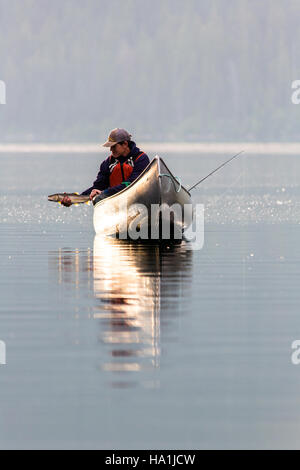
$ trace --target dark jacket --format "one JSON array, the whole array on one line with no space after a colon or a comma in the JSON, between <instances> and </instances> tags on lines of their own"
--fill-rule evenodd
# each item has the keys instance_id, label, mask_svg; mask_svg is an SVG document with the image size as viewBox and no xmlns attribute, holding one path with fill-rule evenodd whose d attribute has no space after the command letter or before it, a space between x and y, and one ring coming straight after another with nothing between
<instances>
[{"instance_id":1,"label":"dark jacket","mask_svg":"<svg viewBox=\"0 0 300 470\"><path fill-rule=\"evenodd\" d=\"M109 181L110 173L109 166L113 160L118 160L121 164L131 157L135 158L143 152L136 146L136 145L132 140L129 144L130 152L128 156L115 159L111 156L102 162L97 178L94 183L92 187L84 191L81 195L89 195L93 189L97 189L103 191L105 196L110 196L117 193L122 190L127 186L137 179L138 177L147 166L150 161L148 156L144 154L135 162L133 170L131 175L126 181L119 185L111 187L109 185Z\"/></svg>"}]
</instances>

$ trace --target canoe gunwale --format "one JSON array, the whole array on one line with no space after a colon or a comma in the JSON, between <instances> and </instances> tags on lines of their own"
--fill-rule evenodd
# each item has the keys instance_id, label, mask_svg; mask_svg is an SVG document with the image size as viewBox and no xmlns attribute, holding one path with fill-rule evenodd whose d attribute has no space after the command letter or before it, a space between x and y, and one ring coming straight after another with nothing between
<instances>
[{"instance_id":1,"label":"canoe gunwale","mask_svg":"<svg viewBox=\"0 0 300 470\"><path fill-rule=\"evenodd\" d=\"M178 181L178 180L169 169L165 162L160 157L156 156L155 158L159 159L159 169L160 171L161 170L160 165L161 161L165 167L170 175L171 178L178 184L180 184L180 191L178 191L178 193L182 190L184 190L191 198L191 195L189 191L184 187L180 181ZM166 176L159 171L159 174L158 176L161 178L161 177Z\"/></svg>"}]
</instances>

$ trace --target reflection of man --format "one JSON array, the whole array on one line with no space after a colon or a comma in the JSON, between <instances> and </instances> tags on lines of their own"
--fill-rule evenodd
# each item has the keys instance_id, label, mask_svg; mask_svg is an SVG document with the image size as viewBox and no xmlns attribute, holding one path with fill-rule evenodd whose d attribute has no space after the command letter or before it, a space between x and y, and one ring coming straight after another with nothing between
<instances>
[{"instance_id":1,"label":"reflection of man","mask_svg":"<svg viewBox=\"0 0 300 470\"><path fill-rule=\"evenodd\" d=\"M125 188L135 181L149 163L149 159L147 155L139 149L131 139L132 136L124 129L116 128L110 132L107 142L102 146L111 148L111 154L107 159L102 162L97 178L92 187L81 193L84 195L90 195L91 200L97 195L97 200L102 199L117 193ZM66 195L61 203L67 207L71 205L71 200Z\"/></svg>"}]
</instances>

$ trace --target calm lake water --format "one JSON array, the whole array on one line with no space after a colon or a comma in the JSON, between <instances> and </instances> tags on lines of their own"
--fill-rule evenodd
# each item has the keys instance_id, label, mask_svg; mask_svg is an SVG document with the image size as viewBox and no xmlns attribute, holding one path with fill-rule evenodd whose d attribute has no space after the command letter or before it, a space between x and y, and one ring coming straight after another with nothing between
<instances>
[{"instance_id":1,"label":"calm lake water","mask_svg":"<svg viewBox=\"0 0 300 470\"><path fill-rule=\"evenodd\" d=\"M59 191L83 191L95 178L102 155L34 155L1 155L0 160L0 262L1 270L0 339L6 343L6 365L0 365L0 445L1 449L30 448L129 449L300 448L298 433L300 426L300 367L292 364L292 342L300 337L300 187L299 182L300 158L295 156L244 156L230 164L195 190L194 201L205 204L205 242L202 251L191 250L185 245L169 248L142 246L95 237L92 220L92 206L81 206L68 209L47 202L47 195ZM187 188L231 156L165 155L165 161Z\"/></svg>"}]
</instances>

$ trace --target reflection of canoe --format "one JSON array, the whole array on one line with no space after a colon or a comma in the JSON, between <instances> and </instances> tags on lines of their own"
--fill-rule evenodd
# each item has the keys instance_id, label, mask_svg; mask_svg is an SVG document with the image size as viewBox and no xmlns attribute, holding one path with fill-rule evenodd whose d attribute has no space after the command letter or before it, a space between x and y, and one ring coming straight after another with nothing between
<instances>
[{"instance_id":1,"label":"reflection of canoe","mask_svg":"<svg viewBox=\"0 0 300 470\"><path fill-rule=\"evenodd\" d=\"M189 303L192 282L193 250L189 250L186 245L156 244L146 245L117 240L110 237L95 236L94 249L65 248L49 251L49 274L52 281L59 284L62 289L70 293L71 306L61 313L59 319L66 320L66 314L72 323L64 321L63 326L66 330L65 335L80 352L87 353L92 362L99 357L99 368L113 374L108 377L112 387L123 387L135 385L139 382L147 387L159 386L158 375L149 373L160 366L161 349L161 341L165 342L163 350L168 350L168 344L176 339L176 335L181 329L181 321L189 310L183 307ZM82 301L87 295L89 300L84 309ZM139 378L131 373L142 371ZM82 323L82 328L78 328L78 318Z\"/></svg>"},{"instance_id":2,"label":"reflection of canoe","mask_svg":"<svg viewBox=\"0 0 300 470\"><path fill-rule=\"evenodd\" d=\"M172 174L162 159L156 156L139 177L130 186L118 193L96 203L94 209L94 224L96 233L124 238L136 239L176 239L181 241L183 232L192 224L192 212L191 195Z\"/></svg>"},{"instance_id":3,"label":"reflection of canoe","mask_svg":"<svg viewBox=\"0 0 300 470\"><path fill-rule=\"evenodd\" d=\"M190 298L190 291L192 271L193 250L186 250L184 245L177 245L167 246L155 244L147 245L134 243L96 235L94 240L93 261L94 295L98 301L93 308L93 318L98 321L99 338L105 346L105 352L102 356L101 369L112 373L125 372L138 372L144 370L149 370L160 367L161 345L161 327L165 341L170 334L173 342L178 328L175 324L185 311L183 307ZM121 387L122 380L129 383L132 379L128 375L119 377L117 381ZM161 324L161 313L163 316Z\"/></svg>"},{"instance_id":4,"label":"reflection of canoe","mask_svg":"<svg viewBox=\"0 0 300 470\"><path fill-rule=\"evenodd\" d=\"M131 243L97 235L94 241L94 260L93 264L94 276L94 295L100 302L95 307L93 317L101 322L101 332L100 337L103 343L110 346L107 361L101 366L105 370L115 372L134 372L159 366L160 314L160 285L161 255L159 246L136 246Z\"/></svg>"}]
</instances>

